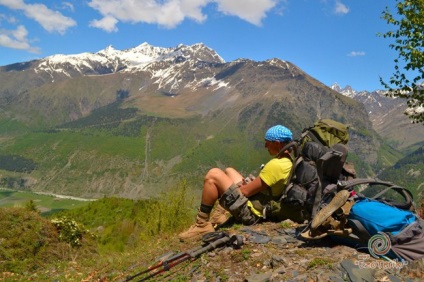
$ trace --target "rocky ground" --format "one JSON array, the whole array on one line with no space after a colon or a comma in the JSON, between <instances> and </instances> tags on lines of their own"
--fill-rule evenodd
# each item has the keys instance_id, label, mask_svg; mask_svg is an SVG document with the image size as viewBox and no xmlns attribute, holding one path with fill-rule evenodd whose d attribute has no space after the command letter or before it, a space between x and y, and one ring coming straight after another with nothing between
<instances>
[{"instance_id":1,"label":"rocky ground","mask_svg":"<svg viewBox=\"0 0 424 282\"><path fill-rule=\"evenodd\" d=\"M395 263L371 257L368 253L336 242L332 239L327 237L319 240L307 241L297 236L304 227L287 222L281 223L263 223L252 227L234 226L222 230L243 239L243 244L238 248L234 245L214 248L200 256L195 260L187 260L174 266L170 264L170 269L149 279L151 281L248 281L303 281L307 282L320 281L424 281L424 259L411 263ZM183 251L193 250L202 245L201 241L185 243L180 242L175 238L173 242L169 242L168 248L175 247ZM139 281L155 271L134 278L135 281ZM132 270L131 276L144 269ZM163 266L156 269L163 269Z\"/></svg>"}]
</instances>

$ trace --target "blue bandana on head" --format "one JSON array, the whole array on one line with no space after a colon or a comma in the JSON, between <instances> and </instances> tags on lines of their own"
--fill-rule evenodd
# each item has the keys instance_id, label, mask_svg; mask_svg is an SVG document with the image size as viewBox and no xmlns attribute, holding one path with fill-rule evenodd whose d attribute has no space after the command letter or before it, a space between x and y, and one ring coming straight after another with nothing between
<instances>
[{"instance_id":1,"label":"blue bandana on head","mask_svg":"<svg viewBox=\"0 0 424 282\"><path fill-rule=\"evenodd\" d=\"M277 125L268 129L265 135L265 140L272 141L281 141L279 142L291 141L292 139L292 132L287 128L281 125Z\"/></svg>"}]
</instances>

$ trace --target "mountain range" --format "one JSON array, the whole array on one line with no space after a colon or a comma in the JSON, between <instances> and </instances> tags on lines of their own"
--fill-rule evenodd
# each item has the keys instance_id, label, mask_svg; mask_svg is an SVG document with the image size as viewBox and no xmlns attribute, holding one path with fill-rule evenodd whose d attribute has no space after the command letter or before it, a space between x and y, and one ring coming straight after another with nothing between
<instances>
[{"instance_id":1,"label":"mountain range","mask_svg":"<svg viewBox=\"0 0 424 282\"><path fill-rule=\"evenodd\" d=\"M374 128L378 133L382 137L389 141L391 145L398 149L405 149L415 144L419 144L424 141L424 130L423 126L417 126L417 124L413 124L405 114L406 108L406 101L400 98L392 98L387 96L387 91L380 90L371 92L365 91L357 91L348 86L342 88L336 83L330 86L332 89L348 97L350 97L364 104Z\"/></svg>"},{"instance_id":2,"label":"mountain range","mask_svg":"<svg viewBox=\"0 0 424 282\"><path fill-rule=\"evenodd\" d=\"M380 92L357 92L348 87L343 89L336 85L328 87L303 71L293 63L275 58L259 62L243 58L227 63L213 50L202 44L179 45L174 48L161 48L144 43L136 47L120 51L110 46L98 52L72 55L56 55L37 60L0 67L0 158L0 184L10 187L92 198L114 195L132 198L150 197L167 190L177 180L186 179L199 188L202 175L212 166L233 166L245 173L257 170L258 164L268 159L263 148L263 133L270 126L280 123L291 128L295 136L300 136L302 130L322 118L332 118L350 126L349 158L356 166L359 175L372 176L393 165L408 153L423 145L423 126L410 124L407 118L401 114L402 107L398 100L387 98Z\"/></svg>"}]
</instances>

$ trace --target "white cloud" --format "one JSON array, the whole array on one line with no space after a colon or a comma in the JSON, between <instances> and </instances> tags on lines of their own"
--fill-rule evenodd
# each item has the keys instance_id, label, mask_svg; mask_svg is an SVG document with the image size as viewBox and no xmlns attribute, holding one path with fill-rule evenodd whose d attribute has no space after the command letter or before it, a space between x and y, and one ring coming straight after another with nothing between
<instances>
[{"instance_id":1,"label":"white cloud","mask_svg":"<svg viewBox=\"0 0 424 282\"><path fill-rule=\"evenodd\" d=\"M114 32L118 31L118 27L117 29L116 25L118 21L118 20L113 17L109 16L107 16L99 20L94 20L90 22L90 26L93 27L102 29L108 32Z\"/></svg>"},{"instance_id":2,"label":"white cloud","mask_svg":"<svg viewBox=\"0 0 424 282\"><path fill-rule=\"evenodd\" d=\"M183 21L186 18L190 18L202 23L206 16L202 14L201 9L207 4L209 0L171 0L163 1L141 0L137 1L129 0L92 0L88 5L97 11L106 18L114 18L119 21L134 23L143 22L151 24L156 24L168 28L173 28ZM111 26L108 26L107 31L111 30ZM103 20L95 21L96 22L103 22Z\"/></svg>"},{"instance_id":3,"label":"white cloud","mask_svg":"<svg viewBox=\"0 0 424 282\"><path fill-rule=\"evenodd\" d=\"M348 56L353 57L361 56L365 56L366 53L363 51L351 51L348 55Z\"/></svg>"},{"instance_id":4,"label":"white cloud","mask_svg":"<svg viewBox=\"0 0 424 282\"><path fill-rule=\"evenodd\" d=\"M239 17L244 20L255 25L261 25L262 20L266 15L266 13L276 5L278 1L272 0L246 0L242 1L232 0L215 0L218 4L218 10L226 14L233 15Z\"/></svg>"},{"instance_id":5,"label":"white cloud","mask_svg":"<svg viewBox=\"0 0 424 282\"><path fill-rule=\"evenodd\" d=\"M11 9L23 9L21 8L25 6L25 3L21 0L0 0L0 5L3 5Z\"/></svg>"},{"instance_id":6,"label":"white cloud","mask_svg":"<svg viewBox=\"0 0 424 282\"><path fill-rule=\"evenodd\" d=\"M63 9L67 9L71 11L72 12L76 11L75 10L73 4L69 2L64 2L63 1L62 6Z\"/></svg>"},{"instance_id":7,"label":"white cloud","mask_svg":"<svg viewBox=\"0 0 424 282\"><path fill-rule=\"evenodd\" d=\"M20 25L21 26L18 26L16 30L0 30L0 46L2 46L15 49L25 50L34 53L39 53L39 49L30 45L27 38L28 32L24 26Z\"/></svg>"},{"instance_id":8,"label":"white cloud","mask_svg":"<svg viewBox=\"0 0 424 282\"><path fill-rule=\"evenodd\" d=\"M343 15L348 13L349 12L349 8L340 1L336 1L334 11L336 14L340 14Z\"/></svg>"},{"instance_id":9,"label":"white cloud","mask_svg":"<svg viewBox=\"0 0 424 282\"><path fill-rule=\"evenodd\" d=\"M76 25L76 22L71 18L67 17L56 11L52 10L48 8L43 4L27 4L20 0L0 0L0 4L14 10L22 10L27 17L32 19L39 23L43 28L49 32L57 32L63 35L67 30L67 29Z\"/></svg>"},{"instance_id":10,"label":"white cloud","mask_svg":"<svg viewBox=\"0 0 424 282\"><path fill-rule=\"evenodd\" d=\"M9 23L11 24L15 24L17 23L17 19L16 18L12 16L8 16L3 14L0 14L0 23L3 19L4 20Z\"/></svg>"},{"instance_id":11,"label":"white cloud","mask_svg":"<svg viewBox=\"0 0 424 282\"><path fill-rule=\"evenodd\" d=\"M61 34L64 34L68 28L76 25L76 23L73 19L64 16L59 12L48 9L45 5L41 4L31 4L26 6L24 10L26 15L31 18L37 21L41 26L49 32L57 32Z\"/></svg>"},{"instance_id":12,"label":"white cloud","mask_svg":"<svg viewBox=\"0 0 424 282\"><path fill-rule=\"evenodd\" d=\"M224 14L235 16L255 25L260 25L267 12L274 7L280 0L178 0L141 0L137 1L129 0L90 0L89 6L98 11L104 18L100 20L92 21L91 26L102 28L109 32L117 30L116 25L118 21L134 23L138 23L142 22L150 24L156 24L168 28L174 28L187 18L198 22L203 22L208 17L201 11L209 4L217 4L218 11ZM117 20L114 27L111 26L112 22L112 18Z\"/></svg>"}]
</instances>

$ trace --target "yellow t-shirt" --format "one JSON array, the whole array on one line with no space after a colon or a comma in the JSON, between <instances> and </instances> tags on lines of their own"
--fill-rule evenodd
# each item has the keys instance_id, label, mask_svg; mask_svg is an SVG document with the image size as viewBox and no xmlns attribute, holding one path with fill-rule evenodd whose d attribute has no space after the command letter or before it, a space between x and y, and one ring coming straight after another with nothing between
<instances>
[{"instance_id":1,"label":"yellow t-shirt","mask_svg":"<svg viewBox=\"0 0 424 282\"><path fill-rule=\"evenodd\" d=\"M271 160L264 166L259 175L259 176L271 189L271 196L276 197L280 196L284 191L292 166L292 161L288 158L285 157L281 158L275 158ZM262 193L270 195L269 189L262 192Z\"/></svg>"}]
</instances>

